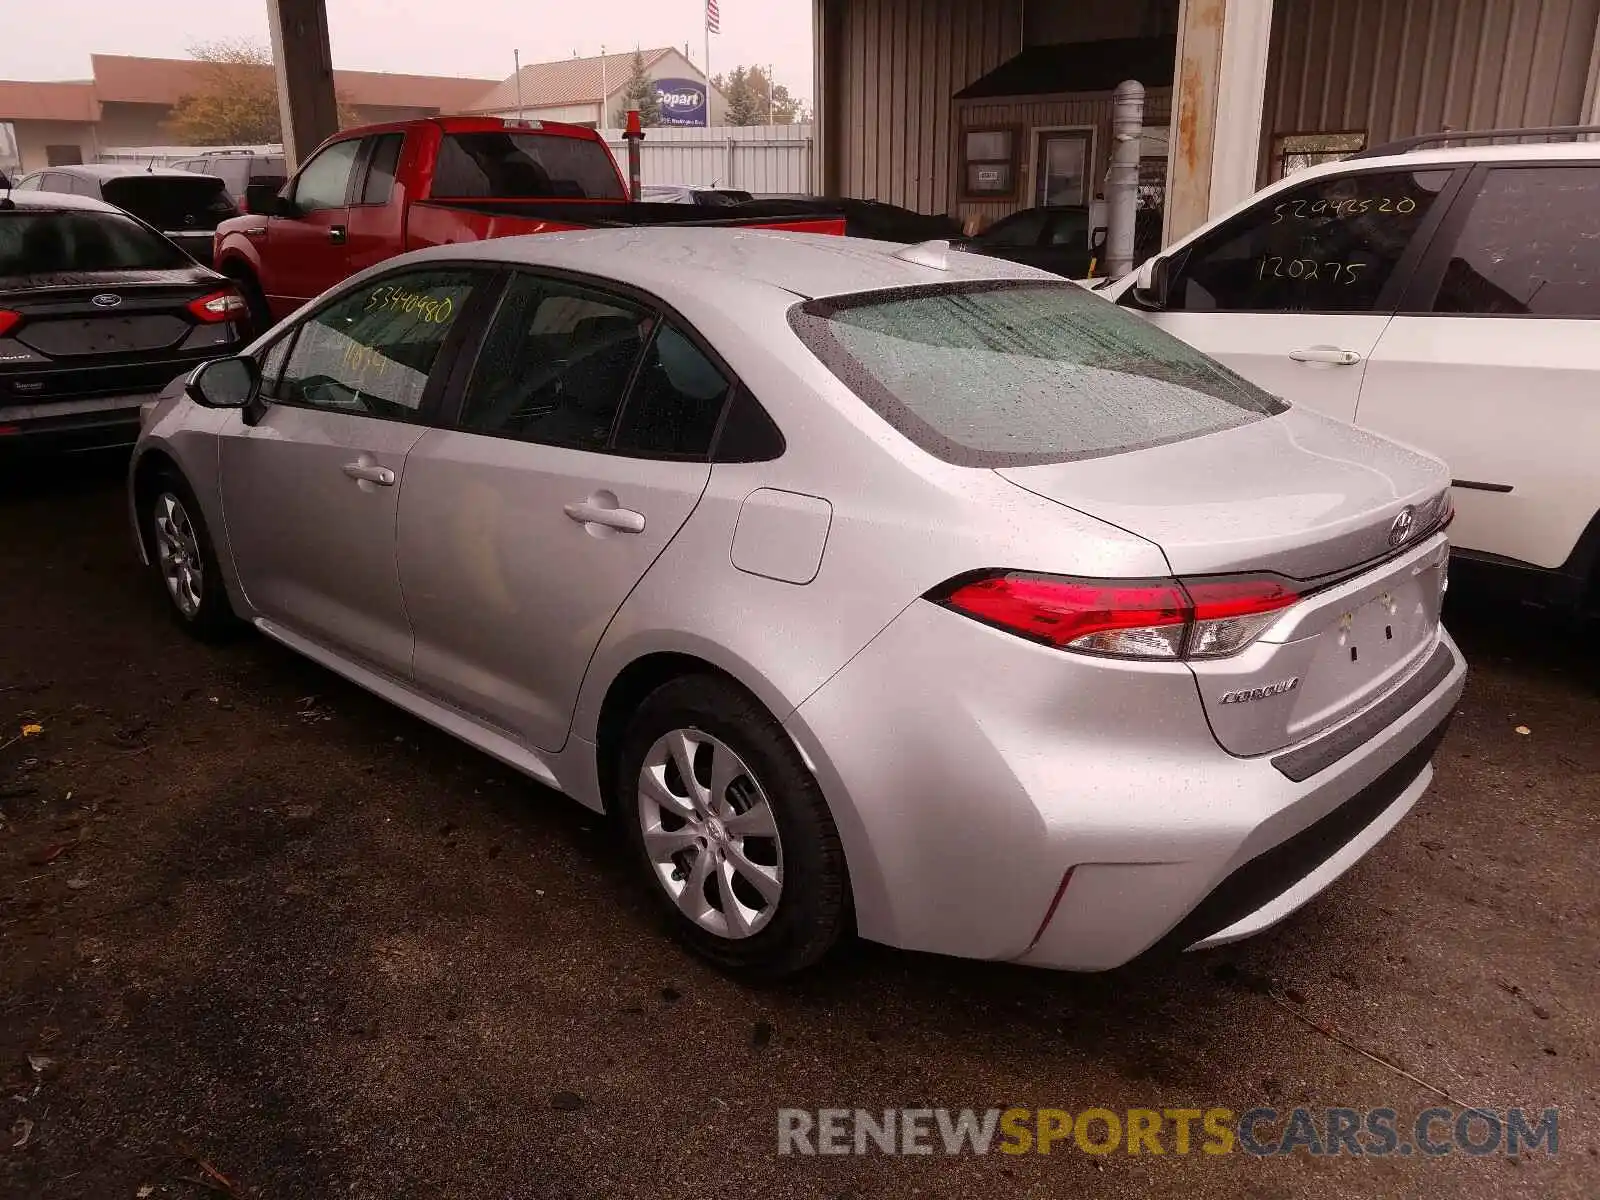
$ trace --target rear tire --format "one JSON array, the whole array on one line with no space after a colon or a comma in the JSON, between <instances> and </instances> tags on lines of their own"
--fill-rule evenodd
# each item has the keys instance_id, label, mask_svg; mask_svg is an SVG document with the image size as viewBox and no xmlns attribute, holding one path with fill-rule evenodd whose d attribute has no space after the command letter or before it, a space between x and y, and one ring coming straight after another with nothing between
<instances>
[{"instance_id":1,"label":"rear tire","mask_svg":"<svg viewBox=\"0 0 1600 1200\"><path fill-rule=\"evenodd\" d=\"M643 881L676 936L698 954L730 973L769 979L790 975L818 963L852 923L847 871L839 835L816 782L783 729L752 696L728 681L704 674L671 680L646 697L629 723L618 751L613 800Z\"/></svg>"},{"instance_id":2,"label":"rear tire","mask_svg":"<svg viewBox=\"0 0 1600 1200\"><path fill-rule=\"evenodd\" d=\"M184 480L164 469L139 490L139 518L152 566L166 598L168 610L183 630L203 641L221 641L238 630L241 624L231 607L212 542L197 500Z\"/></svg>"},{"instance_id":3,"label":"rear tire","mask_svg":"<svg viewBox=\"0 0 1600 1200\"><path fill-rule=\"evenodd\" d=\"M233 267L222 272L233 281L245 299L248 312L248 327L246 331L246 341L253 340L270 329L274 322L263 292L258 281L252 272L246 268Z\"/></svg>"}]
</instances>

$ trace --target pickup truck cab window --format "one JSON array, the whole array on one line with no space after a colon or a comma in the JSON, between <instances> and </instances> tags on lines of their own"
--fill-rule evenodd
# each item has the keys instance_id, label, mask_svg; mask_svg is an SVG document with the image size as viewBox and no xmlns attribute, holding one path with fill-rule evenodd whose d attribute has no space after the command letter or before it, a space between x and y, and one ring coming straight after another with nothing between
<instances>
[{"instance_id":1,"label":"pickup truck cab window","mask_svg":"<svg viewBox=\"0 0 1600 1200\"><path fill-rule=\"evenodd\" d=\"M446 133L439 150L432 196L475 199L484 197L627 200L627 196L609 150L603 142L581 138L506 131Z\"/></svg>"},{"instance_id":2,"label":"pickup truck cab window","mask_svg":"<svg viewBox=\"0 0 1600 1200\"><path fill-rule=\"evenodd\" d=\"M394 183L396 169L403 142L403 135L399 133L388 133L367 139L368 147L362 185L356 203L363 205L386 205L390 199Z\"/></svg>"},{"instance_id":3,"label":"pickup truck cab window","mask_svg":"<svg viewBox=\"0 0 1600 1200\"><path fill-rule=\"evenodd\" d=\"M358 139L349 139L327 146L309 161L296 180L293 195L295 206L301 214L345 206L351 172L360 144Z\"/></svg>"}]
</instances>

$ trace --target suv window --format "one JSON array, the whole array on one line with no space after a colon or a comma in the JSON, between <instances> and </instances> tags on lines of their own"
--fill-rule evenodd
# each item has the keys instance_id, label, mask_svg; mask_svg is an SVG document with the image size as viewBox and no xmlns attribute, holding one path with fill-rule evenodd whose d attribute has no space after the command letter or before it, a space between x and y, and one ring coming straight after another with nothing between
<instances>
[{"instance_id":1,"label":"suv window","mask_svg":"<svg viewBox=\"0 0 1600 1200\"><path fill-rule=\"evenodd\" d=\"M924 451L959 466L996 467L1063 462L1136 450L1243 425L1284 411L1284 404L1186 344L1076 285L985 281L873 292L802 302L790 310L790 323L799 337L863 402Z\"/></svg>"},{"instance_id":2,"label":"suv window","mask_svg":"<svg viewBox=\"0 0 1600 1200\"><path fill-rule=\"evenodd\" d=\"M654 315L641 305L576 285L519 273L509 285L473 370L459 424L468 431L588 450L605 450L620 403L654 322Z\"/></svg>"},{"instance_id":3,"label":"suv window","mask_svg":"<svg viewBox=\"0 0 1600 1200\"><path fill-rule=\"evenodd\" d=\"M298 178L293 195L294 203L302 213L345 207L349 179L360 141L355 138L331 144L310 160Z\"/></svg>"},{"instance_id":4,"label":"suv window","mask_svg":"<svg viewBox=\"0 0 1600 1200\"><path fill-rule=\"evenodd\" d=\"M1595 207L1600 198L1600 167L1592 166L1504 167L1488 171L1453 248L1432 309L1438 313L1525 314L1559 317L1600 317L1600 244L1595 235Z\"/></svg>"},{"instance_id":5,"label":"suv window","mask_svg":"<svg viewBox=\"0 0 1600 1200\"><path fill-rule=\"evenodd\" d=\"M1202 238L1181 255L1169 289L1168 309L1182 311L1367 313L1377 309L1379 298L1451 174L1449 170L1426 171L1374 172L1329 176L1274 194Z\"/></svg>"},{"instance_id":6,"label":"suv window","mask_svg":"<svg viewBox=\"0 0 1600 1200\"><path fill-rule=\"evenodd\" d=\"M645 359L629 394L614 446L621 453L704 458L709 452L729 389L729 381L690 339L670 324L662 327L646 352Z\"/></svg>"},{"instance_id":7,"label":"suv window","mask_svg":"<svg viewBox=\"0 0 1600 1200\"><path fill-rule=\"evenodd\" d=\"M414 420L421 406L429 375L454 321L459 318L475 280L470 271L408 271L376 280L347 294L302 322L277 389L278 402L353 414L405 421Z\"/></svg>"}]
</instances>

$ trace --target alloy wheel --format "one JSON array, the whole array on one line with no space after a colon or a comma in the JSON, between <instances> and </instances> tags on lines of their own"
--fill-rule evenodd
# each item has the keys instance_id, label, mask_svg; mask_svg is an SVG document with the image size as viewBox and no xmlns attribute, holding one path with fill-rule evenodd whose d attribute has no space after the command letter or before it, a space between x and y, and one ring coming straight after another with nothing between
<instances>
[{"instance_id":1,"label":"alloy wheel","mask_svg":"<svg viewBox=\"0 0 1600 1200\"><path fill-rule=\"evenodd\" d=\"M172 492L161 492L153 505L154 518L153 523L159 568L172 601L184 617L192 620L198 615L202 603L204 579L203 566L196 535L182 500Z\"/></svg>"},{"instance_id":2,"label":"alloy wheel","mask_svg":"<svg viewBox=\"0 0 1600 1200\"><path fill-rule=\"evenodd\" d=\"M784 886L782 844L768 796L747 764L728 745L700 729L676 729L657 739L645 757L638 782L638 808L645 849L658 881L683 914L707 931L724 938L744 939L757 933L771 922Z\"/></svg>"}]
</instances>

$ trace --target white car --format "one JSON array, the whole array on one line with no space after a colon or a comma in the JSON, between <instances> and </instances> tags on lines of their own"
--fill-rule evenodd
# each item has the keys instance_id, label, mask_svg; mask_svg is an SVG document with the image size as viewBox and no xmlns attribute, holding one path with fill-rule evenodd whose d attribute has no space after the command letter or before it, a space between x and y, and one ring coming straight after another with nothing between
<instances>
[{"instance_id":1,"label":"white car","mask_svg":"<svg viewBox=\"0 0 1600 1200\"><path fill-rule=\"evenodd\" d=\"M1600 335L1600 142L1420 147L1426 139L1413 139L1348 160L1308 169L1270 186L1099 293L1129 307L1273 393L1441 457L1451 466L1458 517L1451 536L1457 564L1506 568L1521 592L1566 608L1585 608L1599 600L1600 514Z\"/></svg>"}]
</instances>

